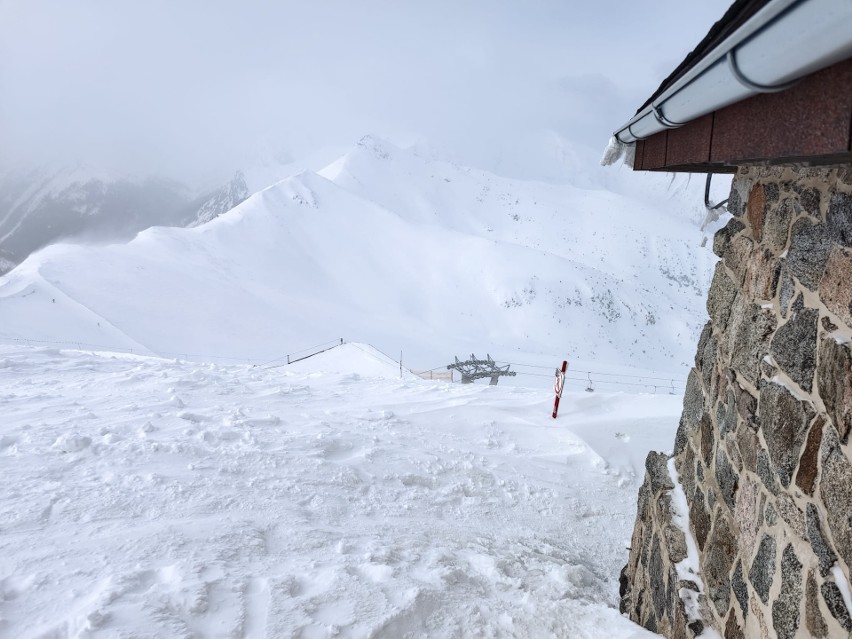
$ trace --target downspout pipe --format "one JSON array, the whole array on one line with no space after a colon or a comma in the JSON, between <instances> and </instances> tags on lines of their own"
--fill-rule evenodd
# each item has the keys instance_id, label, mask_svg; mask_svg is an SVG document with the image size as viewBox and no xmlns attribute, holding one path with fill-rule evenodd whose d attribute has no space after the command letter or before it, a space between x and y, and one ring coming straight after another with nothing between
<instances>
[{"instance_id":1,"label":"downspout pipe","mask_svg":"<svg viewBox=\"0 0 852 639\"><path fill-rule=\"evenodd\" d=\"M760 93L786 90L801 78L823 68L852 57L852 0L772 0L676 82L613 134L620 144L629 145L670 128L676 128L707 114Z\"/></svg>"}]
</instances>

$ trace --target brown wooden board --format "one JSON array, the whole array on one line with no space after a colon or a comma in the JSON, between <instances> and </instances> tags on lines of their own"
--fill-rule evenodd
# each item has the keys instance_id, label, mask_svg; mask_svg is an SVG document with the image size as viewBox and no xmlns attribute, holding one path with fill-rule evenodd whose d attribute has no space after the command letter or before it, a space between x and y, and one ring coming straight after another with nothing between
<instances>
[{"instance_id":1,"label":"brown wooden board","mask_svg":"<svg viewBox=\"0 0 852 639\"><path fill-rule=\"evenodd\" d=\"M644 140L643 159L643 166L650 169L654 168L658 168L666 166L666 157L667 135L668 131L664 131Z\"/></svg>"},{"instance_id":2,"label":"brown wooden board","mask_svg":"<svg viewBox=\"0 0 852 639\"><path fill-rule=\"evenodd\" d=\"M835 154L850 151L850 126L852 119L852 59L806 77L793 87L784 92L762 94L735 104L717 112L713 132L711 162L739 162L751 159L767 159Z\"/></svg>"},{"instance_id":3,"label":"brown wooden board","mask_svg":"<svg viewBox=\"0 0 852 639\"><path fill-rule=\"evenodd\" d=\"M806 77L785 92L760 94L697 119L679 128L666 130L636 144L642 147L641 162L634 165L634 170L655 170L701 172L731 172L735 166L760 163L778 164L795 163L815 166L843 164L852 164L852 58Z\"/></svg>"},{"instance_id":4,"label":"brown wooden board","mask_svg":"<svg viewBox=\"0 0 852 639\"><path fill-rule=\"evenodd\" d=\"M687 123L678 129L670 131L667 139L666 165L680 165L702 163L710 161L711 140L713 131L713 114L712 113Z\"/></svg>"},{"instance_id":5,"label":"brown wooden board","mask_svg":"<svg viewBox=\"0 0 852 639\"><path fill-rule=\"evenodd\" d=\"M634 170L646 170L652 167L644 167L644 156L645 140L637 140L635 147L635 151L633 167Z\"/></svg>"}]
</instances>

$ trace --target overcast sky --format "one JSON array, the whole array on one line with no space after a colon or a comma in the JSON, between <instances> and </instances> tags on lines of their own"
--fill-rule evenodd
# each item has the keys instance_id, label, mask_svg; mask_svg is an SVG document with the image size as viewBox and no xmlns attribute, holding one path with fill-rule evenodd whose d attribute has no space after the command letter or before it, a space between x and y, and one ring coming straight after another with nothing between
<instances>
[{"instance_id":1,"label":"overcast sky","mask_svg":"<svg viewBox=\"0 0 852 639\"><path fill-rule=\"evenodd\" d=\"M236 168L263 151L299 156L326 146L349 146L366 133L376 133L404 146L418 141L462 161L515 174L548 162L538 156L547 145L602 151L612 130L627 120L729 6L729 0L589 0L279 0L214 1L210 0L0 0L0 160L17 166L34 162L82 160L110 170L153 172L190 180Z\"/></svg>"}]
</instances>

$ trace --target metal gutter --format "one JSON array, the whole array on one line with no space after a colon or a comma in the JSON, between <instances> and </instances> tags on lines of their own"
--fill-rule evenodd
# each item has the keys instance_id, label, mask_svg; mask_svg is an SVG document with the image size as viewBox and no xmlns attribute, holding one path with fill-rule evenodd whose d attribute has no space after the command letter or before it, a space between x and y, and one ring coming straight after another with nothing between
<instances>
[{"instance_id":1,"label":"metal gutter","mask_svg":"<svg viewBox=\"0 0 852 639\"><path fill-rule=\"evenodd\" d=\"M707 114L762 92L783 91L799 79L818 70L852 57L852 0L776 0L770 2L671 86L614 133L615 140L623 144L630 144L670 128L676 128Z\"/></svg>"}]
</instances>

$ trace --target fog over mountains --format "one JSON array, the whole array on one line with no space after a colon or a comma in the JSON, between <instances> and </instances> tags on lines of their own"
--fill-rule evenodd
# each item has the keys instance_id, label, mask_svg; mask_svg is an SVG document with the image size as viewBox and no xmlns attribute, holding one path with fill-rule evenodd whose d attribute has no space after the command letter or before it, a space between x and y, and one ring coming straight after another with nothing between
<instances>
[{"instance_id":1,"label":"fog over mountains","mask_svg":"<svg viewBox=\"0 0 852 639\"><path fill-rule=\"evenodd\" d=\"M538 356L560 351L586 361L679 372L688 362L703 320L704 294L715 258L701 243L702 208L698 182L656 180L644 198L597 189L514 180L437 159L368 135L339 159L317 172L306 170L259 191L224 214L214 215L244 194L247 182L240 176L216 196L174 207L175 219L196 226L204 215L216 218L192 229L149 228L130 242L106 246L58 244L36 253L0 281L4 337L91 343L153 352L184 353L257 360L339 336L369 342L388 350L405 348L411 363L423 369L456 353L500 351Z\"/></svg>"},{"instance_id":2,"label":"fog over mountains","mask_svg":"<svg viewBox=\"0 0 852 639\"><path fill-rule=\"evenodd\" d=\"M46 169L23 172L8 172L0 177L0 274L8 271L34 251L59 240L83 242L130 240L136 233L151 226L193 226L210 220L240 203L250 195L243 174L237 173L228 183L197 196L186 186L173 180L151 177L142 179L109 176L84 167L54 170Z\"/></svg>"},{"instance_id":3,"label":"fog over mountains","mask_svg":"<svg viewBox=\"0 0 852 639\"><path fill-rule=\"evenodd\" d=\"M61 239L124 240L151 225L187 225L214 217L250 194L304 168L319 170L369 132L404 148L415 147L435 157L516 179L608 188L618 179L594 166L612 128L642 100L726 6L725 0L692 5L687 13L675 0L665 0L623 22L610 17L632 10L620 0L608 0L593 7L547 0L531 5L486 2L390 3L374 2L358 5L336 0L320 5L292 0L273 4L251 0L237 7L221 2L179 5L163 0L111 7L89 0L70 5L54 0L8 0L0 4L0 273L38 248ZM644 48L642 57L623 54L640 46L643 23L667 34L667 47ZM252 181L259 166L272 167L262 179ZM244 174L247 189L241 189L237 172Z\"/></svg>"},{"instance_id":4,"label":"fog over mountains","mask_svg":"<svg viewBox=\"0 0 852 639\"><path fill-rule=\"evenodd\" d=\"M609 137L724 12L730 0L630 2L455 0L192 1L0 0L0 413L0 462L9 480L0 483L0 635L20 637L410 637L652 637L618 612L619 581L648 450L669 447L680 417L683 386L706 315L705 300L715 261L708 239L725 219L706 222L703 176L644 174L598 164ZM492 357L518 374L495 387L449 383L447 364L471 354ZM553 371L565 358L570 362L558 419L553 419ZM716 181L710 199L726 198L729 181Z\"/></svg>"}]
</instances>

